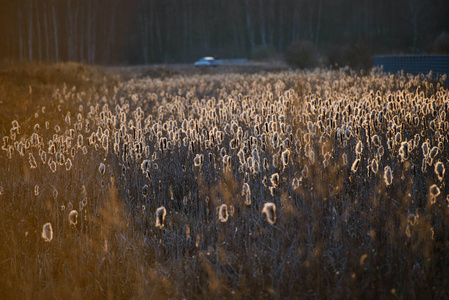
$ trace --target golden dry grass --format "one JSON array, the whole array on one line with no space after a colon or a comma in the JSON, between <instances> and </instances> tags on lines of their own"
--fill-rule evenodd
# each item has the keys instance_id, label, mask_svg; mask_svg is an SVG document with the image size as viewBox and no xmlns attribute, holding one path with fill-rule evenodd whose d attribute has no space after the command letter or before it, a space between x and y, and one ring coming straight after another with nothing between
<instances>
[{"instance_id":1,"label":"golden dry grass","mask_svg":"<svg viewBox=\"0 0 449 300\"><path fill-rule=\"evenodd\" d=\"M172 74L163 78L139 77L122 80L108 70L71 63L48 66L8 66L0 82L2 107L0 167L0 275L0 295L6 299L74 299L135 298L139 299L298 298L338 299L343 298L444 298L449 296L449 203L447 167L449 90L439 82L424 76L390 75L374 72L363 75L344 70L286 71L275 73ZM50 242L42 237L45 223L51 223L53 235Z\"/></svg>"}]
</instances>

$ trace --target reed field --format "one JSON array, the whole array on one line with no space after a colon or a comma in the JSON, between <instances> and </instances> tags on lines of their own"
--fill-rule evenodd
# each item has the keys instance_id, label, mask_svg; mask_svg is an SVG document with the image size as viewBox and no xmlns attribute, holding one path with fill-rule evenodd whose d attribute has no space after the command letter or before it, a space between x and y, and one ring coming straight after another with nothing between
<instances>
[{"instance_id":1,"label":"reed field","mask_svg":"<svg viewBox=\"0 0 449 300\"><path fill-rule=\"evenodd\" d=\"M67 63L48 66L6 66L0 74L0 298L7 299L385 299L441 299L449 297L449 176L444 169L449 166L449 91L444 79L426 75L386 74L378 71L356 73L347 69L335 70L257 72L249 73L217 72L177 73L162 77L150 76L121 77L112 71L84 65Z\"/></svg>"}]
</instances>

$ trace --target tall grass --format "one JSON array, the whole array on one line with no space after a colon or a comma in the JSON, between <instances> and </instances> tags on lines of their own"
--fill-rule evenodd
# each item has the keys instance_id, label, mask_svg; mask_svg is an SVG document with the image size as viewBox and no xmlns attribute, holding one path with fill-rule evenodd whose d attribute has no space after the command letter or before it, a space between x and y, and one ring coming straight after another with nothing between
<instances>
[{"instance_id":1,"label":"tall grass","mask_svg":"<svg viewBox=\"0 0 449 300\"><path fill-rule=\"evenodd\" d=\"M88 77L90 84L49 79L46 97L34 95L34 83L9 87L2 104L13 114L3 123L2 150L0 154L0 239L4 242L0 249L0 291L5 298L154 298L321 298L448 298L449 238L448 178L443 166L447 166L449 90L426 76L390 75L374 72L362 75L345 71L321 71L245 74L234 73L120 80L114 77ZM13 95L16 91L31 96L26 109L14 109ZM44 72L55 72L52 66Z\"/></svg>"}]
</instances>

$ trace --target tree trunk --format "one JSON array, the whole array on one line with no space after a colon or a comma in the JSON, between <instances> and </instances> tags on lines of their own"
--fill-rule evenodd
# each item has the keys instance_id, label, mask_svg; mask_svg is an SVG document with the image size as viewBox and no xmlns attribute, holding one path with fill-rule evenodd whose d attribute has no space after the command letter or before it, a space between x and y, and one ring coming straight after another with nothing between
<instances>
[{"instance_id":1,"label":"tree trunk","mask_svg":"<svg viewBox=\"0 0 449 300\"><path fill-rule=\"evenodd\" d=\"M44 28L45 34L46 52L46 62L49 63L50 61L49 42L48 22L48 15L46 3L44 1L44 9L43 7L44 15Z\"/></svg>"},{"instance_id":2,"label":"tree trunk","mask_svg":"<svg viewBox=\"0 0 449 300\"><path fill-rule=\"evenodd\" d=\"M320 33L321 23L322 9L323 3L322 1L324 0L320 0L319 2L318 13L317 24L315 38L315 44L318 45L319 41Z\"/></svg>"},{"instance_id":3,"label":"tree trunk","mask_svg":"<svg viewBox=\"0 0 449 300\"><path fill-rule=\"evenodd\" d=\"M140 14L141 35L142 50L142 54L144 61L145 65L149 63L148 34L148 28L149 30L148 21L148 17L146 8L143 8Z\"/></svg>"},{"instance_id":4,"label":"tree trunk","mask_svg":"<svg viewBox=\"0 0 449 300\"><path fill-rule=\"evenodd\" d=\"M55 61L58 62L59 60L59 51L58 36L57 23L56 14L56 10L53 2L52 12L53 16L53 22L54 36L55 54Z\"/></svg>"},{"instance_id":5,"label":"tree trunk","mask_svg":"<svg viewBox=\"0 0 449 300\"><path fill-rule=\"evenodd\" d=\"M266 44L265 24L265 20L263 7L262 0L259 0L259 12L260 24L260 28L261 44L265 46Z\"/></svg>"},{"instance_id":6,"label":"tree trunk","mask_svg":"<svg viewBox=\"0 0 449 300\"><path fill-rule=\"evenodd\" d=\"M250 11L250 7L248 1L249 0L245 0L245 6L246 20L246 24L251 51L255 46L255 41L254 32L252 28L251 21Z\"/></svg>"},{"instance_id":7,"label":"tree trunk","mask_svg":"<svg viewBox=\"0 0 449 300\"><path fill-rule=\"evenodd\" d=\"M18 8L18 21L19 27L18 26L19 34L19 56L21 61L23 61L24 57L24 44L22 32L23 31L22 28L23 21L22 20L22 12L20 4L20 2L19 1Z\"/></svg>"},{"instance_id":8,"label":"tree trunk","mask_svg":"<svg viewBox=\"0 0 449 300\"><path fill-rule=\"evenodd\" d=\"M92 23L93 19L92 14L92 5L94 5L90 3L88 4L87 19L87 28L86 32L87 38L86 36L87 42L87 57L88 63L92 63Z\"/></svg>"},{"instance_id":9,"label":"tree trunk","mask_svg":"<svg viewBox=\"0 0 449 300\"><path fill-rule=\"evenodd\" d=\"M33 41L32 37L33 33L32 20L32 1L30 1L29 11L28 26L28 59L30 63L33 61Z\"/></svg>"},{"instance_id":10,"label":"tree trunk","mask_svg":"<svg viewBox=\"0 0 449 300\"><path fill-rule=\"evenodd\" d=\"M36 16L36 21L37 27L36 25L37 30L38 48L38 55L39 61L42 61L42 50L41 31L41 27L40 23L39 10L38 1L36 0L35 6Z\"/></svg>"}]
</instances>

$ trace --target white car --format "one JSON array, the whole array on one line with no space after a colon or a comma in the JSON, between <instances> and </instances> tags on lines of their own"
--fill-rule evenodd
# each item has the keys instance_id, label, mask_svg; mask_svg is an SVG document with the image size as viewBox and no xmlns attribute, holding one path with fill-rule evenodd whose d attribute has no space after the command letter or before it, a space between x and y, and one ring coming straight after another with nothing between
<instances>
[{"instance_id":1,"label":"white car","mask_svg":"<svg viewBox=\"0 0 449 300\"><path fill-rule=\"evenodd\" d=\"M217 63L213 57L204 57L194 63L194 66L198 67L201 66L213 66L213 67L217 66Z\"/></svg>"}]
</instances>

